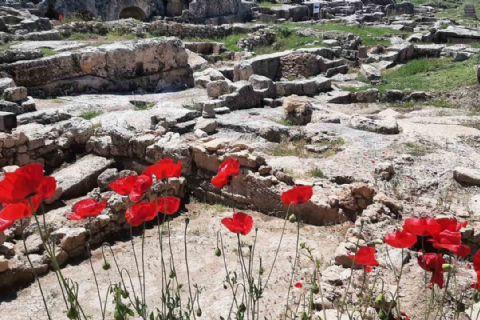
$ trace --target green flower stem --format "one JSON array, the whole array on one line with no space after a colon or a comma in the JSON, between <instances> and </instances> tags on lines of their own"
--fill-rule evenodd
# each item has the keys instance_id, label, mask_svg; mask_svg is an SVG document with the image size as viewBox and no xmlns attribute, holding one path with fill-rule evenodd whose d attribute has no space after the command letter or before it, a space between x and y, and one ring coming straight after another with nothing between
<instances>
[{"instance_id":1,"label":"green flower stem","mask_svg":"<svg viewBox=\"0 0 480 320\"><path fill-rule=\"evenodd\" d=\"M87 248L87 252L89 259L90 266L94 277L94 280L96 285L98 297L102 315L102 318L106 317L105 316L105 312L103 308L102 303L100 291L97 278L96 275L93 265L92 260L92 255L91 253L89 241L87 241L86 244ZM91 227L92 229L92 220L90 217L89 220L90 228L88 229L89 233L89 240L92 240Z\"/></svg>"},{"instance_id":2,"label":"green flower stem","mask_svg":"<svg viewBox=\"0 0 480 320\"><path fill-rule=\"evenodd\" d=\"M189 221L190 220L186 220L185 227L184 238L185 258L186 267L187 275L187 279L189 292L191 304L191 312L193 316L194 319L196 319L196 314L197 313L193 312L194 308L194 298L192 294L191 283L190 278L190 274L188 260L187 240L187 232Z\"/></svg>"},{"instance_id":3,"label":"green flower stem","mask_svg":"<svg viewBox=\"0 0 480 320\"><path fill-rule=\"evenodd\" d=\"M66 280L62 273L58 263L55 256L50 249L47 242L46 234L48 233L46 229L45 214L44 210L43 205L41 206L43 211L43 219L44 223L45 235L42 231L42 229L33 205L30 198L28 198L29 205L37 227L42 241L43 246L51 260L55 271L60 278L61 282L59 284L62 289L62 283L69 297L74 296L72 291L69 288ZM87 318L83 310L76 300L78 307L81 312L84 319L87 320ZM22 237L23 235L23 229L22 231ZM63 289L62 292L63 294Z\"/></svg>"},{"instance_id":4,"label":"green flower stem","mask_svg":"<svg viewBox=\"0 0 480 320\"><path fill-rule=\"evenodd\" d=\"M245 278L247 278L247 281L250 285L249 279L249 275L247 270L245 264L242 248L241 247L240 234L237 233L237 239L239 256L241 271L242 269L242 276L244 288L244 295L246 302L246 310L247 320L249 320L249 302L250 300L249 293L245 283Z\"/></svg>"},{"instance_id":5,"label":"green flower stem","mask_svg":"<svg viewBox=\"0 0 480 320\"><path fill-rule=\"evenodd\" d=\"M217 235L220 239L221 250L223 258L226 275L227 282L229 285L231 289L233 297L232 305L231 305L229 314L228 315L227 320L230 320L231 316L231 313L234 303L238 309L238 302L236 298L238 287L236 290L234 287L230 278L230 272L229 272L227 264L225 255L225 251L223 241L223 239L220 232L218 232ZM218 244L218 239L217 242Z\"/></svg>"},{"instance_id":6,"label":"green flower stem","mask_svg":"<svg viewBox=\"0 0 480 320\"><path fill-rule=\"evenodd\" d=\"M288 218L289 211L290 209L290 205L287 209L287 212L285 216L284 223L279 243L275 253L274 259L269 274L265 283L264 288L266 288L268 284L274 268L279 251L284 235Z\"/></svg>"},{"instance_id":7,"label":"green flower stem","mask_svg":"<svg viewBox=\"0 0 480 320\"><path fill-rule=\"evenodd\" d=\"M297 260L299 246L300 230L300 221L297 221L297 234L296 243L295 254L292 269L289 285L287 293L287 298L285 312L285 319L287 319L288 315L289 299L294 276L298 258Z\"/></svg>"},{"instance_id":8,"label":"green flower stem","mask_svg":"<svg viewBox=\"0 0 480 320\"><path fill-rule=\"evenodd\" d=\"M181 298L180 291L178 288L179 287L178 278L175 266L173 251L171 243L170 220L167 221L168 236L169 252L170 250L171 263L172 269L175 275L174 279L176 284L176 287L178 291L179 294L180 310L182 309L182 302Z\"/></svg>"},{"instance_id":9,"label":"green flower stem","mask_svg":"<svg viewBox=\"0 0 480 320\"><path fill-rule=\"evenodd\" d=\"M142 277L141 277L139 265L136 253L135 248L133 237L133 233L132 226L130 223L130 240L134 257L136 267L137 271L137 274L139 282L140 295L143 300L143 296ZM146 316L145 316L142 311L141 317L142 315L142 318L146 319Z\"/></svg>"},{"instance_id":10,"label":"green flower stem","mask_svg":"<svg viewBox=\"0 0 480 320\"><path fill-rule=\"evenodd\" d=\"M145 316L145 318L147 314L146 305L146 281L145 262L144 258L145 238L145 222L143 223L142 242L141 254L142 266L143 286L143 304L142 309L143 307L143 313Z\"/></svg>"},{"instance_id":11,"label":"green flower stem","mask_svg":"<svg viewBox=\"0 0 480 320\"><path fill-rule=\"evenodd\" d=\"M353 277L353 270L355 265L356 257L356 253L352 261L350 277L341 303L338 310L337 311L337 318L339 318L343 314L343 310L346 309L346 298L348 294ZM356 252L357 251L359 244L360 239L358 237L357 240L355 247ZM359 234L361 234L363 230L363 220L359 231Z\"/></svg>"},{"instance_id":12,"label":"green flower stem","mask_svg":"<svg viewBox=\"0 0 480 320\"><path fill-rule=\"evenodd\" d=\"M47 315L49 320L53 320L52 319L50 315L48 307L40 280L29 256L28 250L26 244L25 236L23 231L23 220L20 220L21 226L21 231L23 244L25 252L25 255L30 265L32 271L39 287L39 288Z\"/></svg>"}]
</instances>

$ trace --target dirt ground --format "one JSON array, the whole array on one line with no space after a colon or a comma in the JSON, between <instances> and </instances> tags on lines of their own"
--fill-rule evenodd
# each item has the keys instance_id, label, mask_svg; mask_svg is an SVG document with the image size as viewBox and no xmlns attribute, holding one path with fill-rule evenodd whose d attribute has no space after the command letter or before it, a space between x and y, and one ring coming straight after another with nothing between
<instances>
[{"instance_id":1,"label":"dirt ground","mask_svg":"<svg viewBox=\"0 0 480 320\"><path fill-rule=\"evenodd\" d=\"M204 319L217 319L221 316L227 318L232 298L230 290L224 290L222 281L225 277L223 259L214 255L218 231L222 233L228 266L233 271L239 267L236 246L236 235L230 233L220 222L222 218L232 214L231 209L216 205L212 206L198 203L193 203L187 206L187 212L171 222L171 243L180 284L184 284L182 297L187 298L186 273L184 254L184 238L185 217L189 217L190 221L187 238L190 269L192 284L198 284L203 290L199 299ZM275 319L283 312L291 270L291 263L295 253L296 229L294 224L288 223L270 284L264 295L261 313L269 319ZM38 287L35 283L26 288L8 295L8 299L0 303L0 319L19 320L33 319L38 320L47 319ZM267 276L272 263L284 223L282 219L255 212L247 212L254 217L254 228L258 228L257 252L255 263L258 269L260 256ZM146 289L147 300L150 311L159 306L160 298L161 275L160 268L161 264L157 228L146 229L145 247ZM62 270L65 276L79 283L80 289L79 298L86 314L92 319L101 319L97 291L88 259L76 265L69 265ZM315 249L313 253L327 265L333 256L336 247L343 237L344 228L340 226L332 226L318 227L307 225L301 227L300 239ZM64 302L54 273L50 273L40 279L54 320L67 319ZM93 265L96 272L103 300L109 284L119 282L119 277L110 253L105 253L113 268L107 271L102 269L103 260L100 248L93 252ZM130 241L115 243L112 247L121 269L126 268L132 276L133 283L138 291L138 279ZM311 272L313 265L302 255L294 282L304 282L306 273ZM107 319L111 318L113 307L111 295L107 304ZM255 232L253 231L241 240L248 244L253 242ZM133 239L136 249L139 255L142 238L138 236ZM300 290L294 288L295 299L299 296Z\"/></svg>"}]
</instances>

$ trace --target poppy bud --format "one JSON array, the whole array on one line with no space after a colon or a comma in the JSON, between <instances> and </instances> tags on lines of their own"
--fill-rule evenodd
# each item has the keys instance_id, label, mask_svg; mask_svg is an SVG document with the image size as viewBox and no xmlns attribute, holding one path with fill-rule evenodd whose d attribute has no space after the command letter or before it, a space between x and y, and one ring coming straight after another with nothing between
<instances>
[{"instance_id":1,"label":"poppy bud","mask_svg":"<svg viewBox=\"0 0 480 320\"><path fill-rule=\"evenodd\" d=\"M261 267L260 266L259 273L260 276L264 274L264 269L265 268Z\"/></svg>"},{"instance_id":2,"label":"poppy bud","mask_svg":"<svg viewBox=\"0 0 480 320\"><path fill-rule=\"evenodd\" d=\"M111 266L109 262L105 261L103 265L102 266L103 269L105 270L109 270Z\"/></svg>"},{"instance_id":3,"label":"poppy bud","mask_svg":"<svg viewBox=\"0 0 480 320\"><path fill-rule=\"evenodd\" d=\"M223 287L225 290L228 289L227 285L225 284L224 283Z\"/></svg>"},{"instance_id":4,"label":"poppy bud","mask_svg":"<svg viewBox=\"0 0 480 320\"><path fill-rule=\"evenodd\" d=\"M202 314L201 308L198 308L196 314L199 318L200 316L201 318Z\"/></svg>"},{"instance_id":5,"label":"poppy bud","mask_svg":"<svg viewBox=\"0 0 480 320\"><path fill-rule=\"evenodd\" d=\"M216 248L215 251L215 255L218 257L222 256L220 255L222 254L220 249L218 248Z\"/></svg>"},{"instance_id":6,"label":"poppy bud","mask_svg":"<svg viewBox=\"0 0 480 320\"><path fill-rule=\"evenodd\" d=\"M475 293L473 295L473 299L475 303L480 302L480 293L479 291L475 291Z\"/></svg>"},{"instance_id":7,"label":"poppy bud","mask_svg":"<svg viewBox=\"0 0 480 320\"><path fill-rule=\"evenodd\" d=\"M129 296L129 292L127 291L123 291L122 293L122 297L125 299L127 299Z\"/></svg>"},{"instance_id":8,"label":"poppy bud","mask_svg":"<svg viewBox=\"0 0 480 320\"><path fill-rule=\"evenodd\" d=\"M388 315L387 312L382 309L378 312L380 313L378 314L380 319L382 320L386 320L388 319Z\"/></svg>"},{"instance_id":9,"label":"poppy bud","mask_svg":"<svg viewBox=\"0 0 480 320\"><path fill-rule=\"evenodd\" d=\"M315 283L314 283L311 288L311 289L314 294L318 294L319 292L319 286Z\"/></svg>"},{"instance_id":10,"label":"poppy bud","mask_svg":"<svg viewBox=\"0 0 480 320\"><path fill-rule=\"evenodd\" d=\"M185 220L186 225L188 225L190 221L191 220L187 217Z\"/></svg>"},{"instance_id":11,"label":"poppy bud","mask_svg":"<svg viewBox=\"0 0 480 320\"><path fill-rule=\"evenodd\" d=\"M291 223L295 223L296 221L296 217L293 213L291 216L290 214L289 220Z\"/></svg>"},{"instance_id":12,"label":"poppy bud","mask_svg":"<svg viewBox=\"0 0 480 320\"><path fill-rule=\"evenodd\" d=\"M442 267L443 271L447 272L451 272L455 270L454 266L453 266L449 264L443 264Z\"/></svg>"},{"instance_id":13,"label":"poppy bud","mask_svg":"<svg viewBox=\"0 0 480 320\"><path fill-rule=\"evenodd\" d=\"M456 311L460 313L465 312L465 304L461 302L458 302L457 304Z\"/></svg>"},{"instance_id":14,"label":"poppy bud","mask_svg":"<svg viewBox=\"0 0 480 320\"><path fill-rule=\"evenodd\" d=\"M67 317L70 319L77 319L78 317L78 312L76 308L72 306L68 311L67 313Z\"/></svg>"},{"instance_id":15,"label":"poppy bud","mask_svg":"<svg viewBox=\"0 0 480 320\"><path fill-rule=\"evenodd\" d=\"M171 279L175 278L176 276L175 272L172 270L171 269L169 276Z\"/></svg>"},{"instance_id":16,"label":"poppy bud","mask_svg":"<svg viewBox=\"0 0 480 320\"><path fill-rule=\"evenodd\" d=\"M375 302L378 306L382 306L384 304L385 300L385 298L383 294L381 293L379 294L378 294L375 300Z\"/></svg>"},{"instance_id":17,"label":"poppy bud","mask_svg":"<svg viewBox=\"0 0 480 320\"><path fill-rule=\"evenodd\" d=\"M244 304L243 303L239 306L238 310L239 312L244 313L246 310L246 308Z\"/></svg>"}]
</instances>

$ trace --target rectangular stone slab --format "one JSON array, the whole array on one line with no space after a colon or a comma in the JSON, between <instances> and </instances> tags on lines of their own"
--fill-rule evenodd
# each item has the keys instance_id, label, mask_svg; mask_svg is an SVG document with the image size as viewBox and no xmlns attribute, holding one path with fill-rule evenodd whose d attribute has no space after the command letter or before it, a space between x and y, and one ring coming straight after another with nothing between
<instances>
[{"instance_id":1,"label":"rectangular stone slab","mask_svg":"<svg viewBox=\"0 0 480 320\"><path fill-rule=\"evenodd\" d=\"M59 199L71 199L82 196L86 194L97 186L97 179L99 175L113 164L115 160L93 155L87 155L70 166L62 169L52 175L57 180L57 188L54 195L45 202L48 203L52 203Z\"/></svg>"}]
</instances>

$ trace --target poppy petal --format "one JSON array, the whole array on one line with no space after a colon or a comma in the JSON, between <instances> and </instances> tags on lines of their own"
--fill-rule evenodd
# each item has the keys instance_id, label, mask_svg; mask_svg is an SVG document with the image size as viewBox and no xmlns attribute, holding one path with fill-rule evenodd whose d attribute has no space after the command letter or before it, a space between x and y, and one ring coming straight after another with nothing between
<instances>
[{"instance_id":1,"label":"poppy petal","mask_svg":"<svg viewBox=\"0 0 480 320\"><path fill-rule=\"evenodd\" d=\"M128 177L121 178L115 181L108 186L115 192L120 195L125 196L129 195L132 191L134 187L134 185L137 180L137 176L126 176Z\"/></svg>"},{"instance_id":2,"label":"poppy petal","mask_svg":"<svg viewBox=\"0 0 480 320\"><path fill-rule=\"evenodd\" d=\"M283 203L288 206L288 205L295 204L299 204L307 202L311 198L313 194L313 190L311 186L297 186L283 193L281 197Z\"/></svg>"},{"instance_id":3,"label":"poppy petal","mask_svg":"<svg viewBox=\"0 0 480 320\"><path fill-rule=\"evenodd\" d=\"M15 172L9 173L5 173L5 177L4 180L0 181L0 203L18 203L24 201L27 197L35 194L42 181L44 175L43 172L43 164L30 164L16 170Z\"/></svg>"},{"instance_id":4,"label":"poppy petal","mask_svg":"<svg viewBox=\"0 0 480 320\"><path fill-rule=\"evenodd\" d=\"M179 209L181 201L180 198L175 197L171 196L166 196L168 197L163 197L158 199L157 203L158 207L158 211L164 214L170 215L176 213Z\"/></svg>"},{"instance_id":5,"label":"poppy petal","mask_svg":"<svg viewBox=\"0 0 480 320\"><path fill-rule=\"evenodd\" d=\"M229 176L222 172L212 178L211 182L213 186L217 188L221 188L229 183Z\"/></svg>"},{"instance_id":6,"label":"poppy petal","mask_svg":"<svg viewBox=\"0 0 480 320\"><path fill-rule=\"evenodd\" d=\"M0 217L0 232L3 232L12 226L14 222L13 220L9 220L1 219Z\"/></svg>"},{"instance_id":7,"label":"poppy petal","mask_svg":"<svg viewBox=\"0 0 480 320\"><path fill-rule=\"evenodd\" d=\"M250 216L242 212L237 212L233 214L233 218L225 218L220 222L232 232L234 233L238 233L243 235L247 235L252 229L253 225L253 218Z\"/></svg>"}]
</instances>

